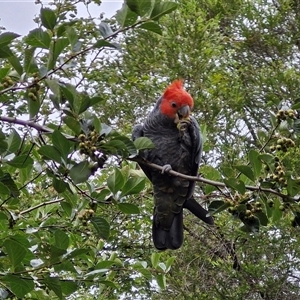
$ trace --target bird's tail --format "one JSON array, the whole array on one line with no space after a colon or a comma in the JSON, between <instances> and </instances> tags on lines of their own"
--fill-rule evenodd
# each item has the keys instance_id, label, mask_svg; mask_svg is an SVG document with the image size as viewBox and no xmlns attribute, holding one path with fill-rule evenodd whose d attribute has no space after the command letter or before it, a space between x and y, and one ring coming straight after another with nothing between
<instances>
[{"instance_id":1,"label":"bird's tail","mask_svg":"<svg viewBox=\"0 0 300 300\"><path fill-rule=\"evenodd\" d=\"M201 206L194 198L195 197L192 197L186 201L185 202L183 206L183 207L187 209L204 222L210 225L214 225L214 219L210 216L208 211Z\"/></svg>"},{"instance_id":2,"label":"bird's tail","mask_svg":"<svg viewBox=\"0 0 300 300\"><path fill-rule=\"evenodd\" d=\"M157 214L154 214L153 220L152 233L154 245L158 250L163 250L170 249L174 250L180 248L183 242L183 212L181 209L181 212L177 214L174 214L174 218L171 226L169 230L166 230L162 228L157 220Z\"/></svg>"}]
</instances>

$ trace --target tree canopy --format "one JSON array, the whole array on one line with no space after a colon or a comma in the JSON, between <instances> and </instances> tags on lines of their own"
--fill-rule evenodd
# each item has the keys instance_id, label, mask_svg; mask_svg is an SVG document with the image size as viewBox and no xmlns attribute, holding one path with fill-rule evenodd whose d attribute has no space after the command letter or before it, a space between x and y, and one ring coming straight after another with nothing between
<instances>
[{"instance_id":1,"label":"tree canopy","mask_svg":"<svg viewBox=\"0 0 300 300\"><path fill-rule=\"evenodd\" d=\"M292 0L263 1L189 0L166 1L160 0L127 0L112 18L79 16L77 6L101 5L101 1L55 1L46 6L39 1L40 13L36 20L36 28L24 36L4 29L0 33L0 285L0 299L174 299L296 299L300 297L300 243L299 236L300 214L300 171L299 166L300 98L299 81L300 11L299 2ZM185 242L180 250L160 252L154 249L151 239L151 219L153 204L151 184L137 165L138 153L153 146L146 137L131 141L131 131L135 123L141 123L167 85L176 78L182 78L195 103L193 114L199 122L204 140L204 153L196 186L195 198L214 216L216 226L206 225L188 212L184 213Z\"/></svg>"}]
</instances>

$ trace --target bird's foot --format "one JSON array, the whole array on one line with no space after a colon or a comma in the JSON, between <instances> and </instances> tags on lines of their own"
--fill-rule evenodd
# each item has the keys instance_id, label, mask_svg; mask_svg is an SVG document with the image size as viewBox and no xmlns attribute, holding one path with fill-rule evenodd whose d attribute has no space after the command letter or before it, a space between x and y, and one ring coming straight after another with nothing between
<instances>
[{"instance_id":1,"label":"bird's foot","mask_svg":"<svg viewBox=\"0 0 300 300\"><path fill-rule=\"evenodd\" d=\"M180 120L177 124L177 128L181 131L185 131L188 127L190 123L190 120L188 119L184 119Z\"/></svg>"},{"instance_id":2,"label":"bird's foot","mask_svg":"<svg viewBox=\"0 0 300 300\"><path fill-rule=\"evenodd\" d=\"M171 165L169 164L167 164L161 167L163 168L161 172L162 174L167 173L169 173L172 169Z\"/></svg>"}]
</instances>

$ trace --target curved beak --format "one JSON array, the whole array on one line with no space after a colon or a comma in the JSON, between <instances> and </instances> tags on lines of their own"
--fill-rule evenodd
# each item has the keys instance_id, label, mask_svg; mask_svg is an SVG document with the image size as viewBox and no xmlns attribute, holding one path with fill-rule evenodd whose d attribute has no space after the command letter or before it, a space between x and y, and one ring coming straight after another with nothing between
<instances>
[{"instance_id":1,"label":"curved beak","mask_svg":"<svg viewBox=\"0 0 300 300\"><path fill-rule=\"evenodd\" d=\"M190 114L191 110L189 106L187 105L186 105L182 107L178 110L178 114L180 118L188 118Z\"/></svg>"}]
</instances>

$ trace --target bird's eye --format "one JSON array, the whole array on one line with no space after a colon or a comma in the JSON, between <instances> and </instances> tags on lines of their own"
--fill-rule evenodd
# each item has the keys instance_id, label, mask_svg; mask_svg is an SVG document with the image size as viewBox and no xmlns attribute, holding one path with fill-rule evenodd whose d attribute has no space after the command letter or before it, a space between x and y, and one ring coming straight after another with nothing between
<instances>
[{"instance_id":1,"label":"bird's eye","mask_svg":"<svg viewBox=\"0 0 300 300\"><path fill-rule=\"evenodd\" d=\"M172 102L171 105L174 109L175 108L177 107L177 104L174 102Z\"/></svg>"}]
</instances>

